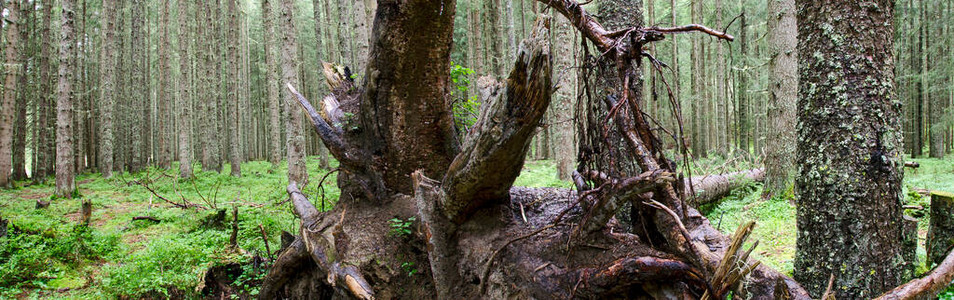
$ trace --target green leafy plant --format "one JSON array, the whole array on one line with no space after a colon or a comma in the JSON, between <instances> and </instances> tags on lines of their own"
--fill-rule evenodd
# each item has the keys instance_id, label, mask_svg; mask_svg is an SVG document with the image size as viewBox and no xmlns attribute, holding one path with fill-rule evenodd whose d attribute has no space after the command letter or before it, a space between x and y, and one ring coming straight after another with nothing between
<instances>
[{"instance_id":1,"label":"green leafy plant","mask_svg":"<svg viewBox=\"0 0 954 300\"><path fill-rule=\"evenodd\" d=\"M475 124L478 115L480 103L477 95L466 96L471 81L470 78L476 71L453 62L451 64L451 80L454 85L455 89L451 91L453 98L453 104L452 108L456 126L459 132L465 132Z\"/></svg>"},{"instance_id":2,"label":"green leafy plant","mask_svg":"<svg viewBox=\"0 0 954 300\"><path fill-rule=\"evenodd\" d=\"M413 222L417 219L414 217L409 217L406 221L399 218L393 218L387 221L391 228L389 235L399 237L405 237L409 236L413 233L412 228Z\"/></svg>"},{"instance_id":3,"label":"green leafy plant","mask_svg":"<svg viewBox=\"0 0 954 300\"><path fill-rule=\"evenodd\" d=\"M402 263L401 268L406 272L409 277L414 275L419 272L417 268L415 267L415 263L413 262L407 261Z\"/></svg>"}]
</instances>

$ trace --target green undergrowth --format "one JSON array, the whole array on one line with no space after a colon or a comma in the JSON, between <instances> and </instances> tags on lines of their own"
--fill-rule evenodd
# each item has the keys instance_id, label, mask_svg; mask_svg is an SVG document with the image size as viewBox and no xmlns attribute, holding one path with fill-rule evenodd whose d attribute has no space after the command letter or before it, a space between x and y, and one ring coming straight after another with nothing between
<instances>
[{"instance_id":1,"label":"green undergrowth","mask_svg":"<svg viewBox=\"0 0 954 300\"><path fill-rule=\"evenodd\" d=\"M78 225L80 199L53 199L53 180L37 184L18 182L19 188L0 191L0 217L10 221L10 233L0 240L0 298L61 298L65 299L154 298L200 298L204 275L209 268L234 263L243 264L234 284L250 297L258 293L257 281L264 277L264 268L257 268L247 263L253 255L267 256L259 226L265 229L271 250L280 248L280 231L297 232L298 222L286 201L287 167L283 164L273 170L268 162L249 162L242 165L242 178L228 176L229 165L225 165L222 173L197 171L193 180L177 178L177 165L170 170L150 169L135 174L123 173L106 180L99 174L84 174L77 177L78 197L92 202L93 212L89 226ZM308 159L310 182L302 190L319 209L331 210L340 194L336 186L336 173L320 169L316 156ZM557 179L555 164L551 161L531 161L526 164L515 185L537 187L570 187L571 183ZM229 248L232 207L238 207L238 251ZM48 209L33 209L37 200L52 201ZM202 208L178 208L162 198L178 204L197 205ZM161 221L133 220L134 217L151 217ZM224 220L214 218L223 208L226 212ZM320 188L317 183L328 174Z\"/></svg>"},{"instance_id":2,"label":"green undergrowth","mask_svg":"<svg viewBox=\"0 0 954 300\"><path fill-rule=\"evenodd\" d=\"M720 202L704 206L700 209L713 225L726 234L732 234L738 226L750 220L756 221L757 225L750 238L750 242L758 240L759 244L753 255L763 263L788 275L792 275L797 234L796 227L796 210L792 193L767 200L761 200L762 188L761 183L752 183L744 188L737 190ZM921 166L916 170L906 168L903 181L905 201L909 205L919 205L928 209L930 202L929 197L922 197L916 190L938 190L954 192L954 158L942 159L916 159L906 158L910 161L917 161ZM924 264L926 257L924 246L930 216L923 212L915 214L919 219L918 275L929 270ZM954 299L954 288L941 295L941 299ZM740 168L731 170L745 169L751 166L742 164Z\"/></svg>"},{"instance_id":3,"label":"green undergrowth","mask_svg":"<svg viewBox=\"0 0 954 300\"><path fill-rule=\"evenodd\" d=\"M89 226L78 225L80 199L53 199L53 180L37 184L19 182L20 188L0 191L0 217L10 221L9 235L0 239L0 298L72 298L91 299L114 298L197 298L206 270L212 266L248 262L254 255L267 256L260 228L264 228L272 251L280 247L280 231L296 232L298 224L286 200L287 169L284 164L273 170L268 162L249 162L242 165L242 178L228 176L228 164L223 167L224 173L197 171L194 179L177 179L177 166L170 170L149 169L135 174L114 174L113 178L105 179L99 174L84 174L77 177L78 196L92 203L93 211ZM335 173L329 174L320 190L318 182L328 171L319 169L317 158L308 158L311 181L302 191L320 208L331 209L338 198ZM232 207L238 208L238 251L229 247ZM37 200L52 201L48 209L33 209ZM176 207L162 198L180 204L202 206L185 209ZM209 219L223 209L227 212L224 220ZM257 286L243 286L249 296L257 292ZM246 278L261 278L260 269L254 274L241 274ZM151 217L161 221L133 220L134 217ZM321 193L326 197L322 206Z\"/></svg>"}]
</instances>

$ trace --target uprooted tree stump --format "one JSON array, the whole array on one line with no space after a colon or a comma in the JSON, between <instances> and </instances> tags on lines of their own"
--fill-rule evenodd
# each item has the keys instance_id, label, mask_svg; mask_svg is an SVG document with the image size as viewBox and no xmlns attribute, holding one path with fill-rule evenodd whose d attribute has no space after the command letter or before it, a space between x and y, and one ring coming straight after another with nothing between
<instances>
[{"instance_id":1,"label":"uprooted tree stump","mask_svg":"<svg viewBox=\"0 0 954 300\"><path fill-rule=\"evenodd\" d=\"M740 247L747 234L738 234L734 242L713 228L703 216L682 202L682 186L673 165L656 146L654 134L635 104L638 100L629 88L622 88L621 95L603 100L614 109L613 125L622 133L623 148L637 158L638 173L591 178L587 190L533 189L511 187L522 167L532 136L550 103L552 88L549 43L549 19L541 16L528 39L522 43L513 68L505 82L487 91L489 100L483 104L477 121L459 144L446 97L453 14L454 2L413 0L401 2L382 2L377 12L373 45L362 87L331 64L323 68L333 94L322 99L317 109L291 86L286 86L309 116L319 136L340 163L339 185L344 196L331 212L319 212L292 181L287 190L295 212L303 222L298 236L280 253L263 284L260 297L318 298L339 296L363 299L412 298L466 299L475 298L699 298L721 299L730 291L744 298L773 298L778 295L807 300L807 294L795 281L748 258L753 249ZM626 81L638 77L632 62L643 56L643 46L673 32L702 31L730 41L731 36L696 25L674 28L628 28L608 32L574 1L540 1L566 16L609 59L616 62ZM614 217L626 202L640 208L642 218L630 228L641 228L641 234L626 233ZM416 234L394 234L388 219L410 220L416 219Z\"/></svg>"}]
</instances>

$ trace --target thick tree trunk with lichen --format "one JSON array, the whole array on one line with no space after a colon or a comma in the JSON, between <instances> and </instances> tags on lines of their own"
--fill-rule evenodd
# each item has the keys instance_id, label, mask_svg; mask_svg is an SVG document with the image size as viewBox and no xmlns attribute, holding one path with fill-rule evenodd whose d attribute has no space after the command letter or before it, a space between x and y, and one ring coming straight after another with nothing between
<instances>
[{"instance_id":1,"label":"thick tree trunk with lichen","mask_svg":"<svg viewBox=\"0 0 954 300\"><path fill-rule=\"evenodd\" d=\"M901 244L902 240L901 203L902 156L900 126L900 102L893 98L893 1L798 1L799 63L800 82L799 86L797 159L800 163L796 181L798 237L794 276L817 298L825 290L830 276L835 274L834 289L836 298L869 298L898 285L902 277Z\"/></svg>"}]
</instances>

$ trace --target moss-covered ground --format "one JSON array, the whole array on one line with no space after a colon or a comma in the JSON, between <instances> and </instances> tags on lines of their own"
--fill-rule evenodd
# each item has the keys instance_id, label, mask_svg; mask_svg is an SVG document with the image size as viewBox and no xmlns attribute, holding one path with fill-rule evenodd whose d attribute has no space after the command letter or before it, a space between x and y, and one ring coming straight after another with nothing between
<instances>
[{"instance_id":1,"label":"moss-covered ground","mask_svg":"<svg viewBox=\"0 0 954 300\"><path fill-rule=\"evenodd\" d=\"M97 174L84 174L77 178L79 196L93 203L92 221L88 227L78 225L80 200L52 199L52 181L35 184L19 182L20 188L0 191L0 217L11 222L8 236L0 239L0 299L13 298L38 299L55 298L72 299L133 298L199 298L203 285L203 276L210 267L238 262L244 266L236 278L235 287L245 297L257 294L257 283L264 275L263 268L248 263L253 256L267 256L260 228L264 228L273 252L280 244L280 231L296 232L298 223L285 200L286 169L283 164L273 171L267 162L249 162L242 165L243 176L239 178L212 172L198 172L194 180L177 179L175 170L149 170L136 174L118 174L108 180ZM761 200L761 184L753 183L716 204L702 209L714 225L727 234L745 221L756 220L758 225L751 239L761 241L755 255L768 265L791 275L795 249L795 208L789 195L767 200ZM906 200L912 204L926 206L930 201L917 195L916 189L942 190L954 192L954 159L914 159L922 165L917 171L907 169L904 180ZM537 187L570 187L571 183L557 179L555 164L549 161L529 161L514 185ZM338 199L334 173L330 174L320 188L317 182L329 171L318 169L317 158L308 158L312 183L303 190L321 208L321 194L325 196L324 209L330 209ZM706 159L695 164L695 174L752 168L752 163L742 160ZM231 209L238 208L238 251L229 247ZM188 202L205 208L178 209L159 198L156 194L175 202ZM227 219L224 223L209 222L219 209L227 209ZM33 209L37 199L53 202L48 209ZM926 233L928 216L921 218L921 243ZM131 220L136 216L152 217L161 221ZM137 182L147 182L154 194ZM919 250L919 259L924 259L923 245ZM954 292L941 296L950 300Z\"/></svg>"}]
</instances>

